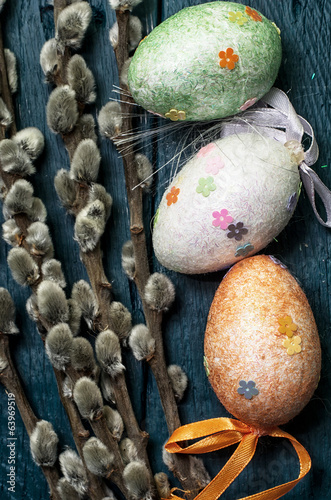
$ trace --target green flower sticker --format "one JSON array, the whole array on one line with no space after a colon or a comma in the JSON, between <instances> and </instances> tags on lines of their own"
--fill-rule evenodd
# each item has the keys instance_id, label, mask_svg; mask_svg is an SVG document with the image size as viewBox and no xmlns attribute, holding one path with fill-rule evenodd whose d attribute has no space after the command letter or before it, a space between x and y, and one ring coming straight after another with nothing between
<instances>
[{"instance_id":1,"label":"green flower sticker","mask_svg":"<svg viewBox=\"0 0 331 500\"><path fill-rule=\"evenodd\" d=\"M156 225L158 220L160 209L158 208L155 214L153 222L153 229Z\"/></svg>"},{"instance_id":2,"label":"green flower sticker","mask_svg":"<svg viewBox=\"0 0 331 500\"><path fill-rule=\"evenodd\" d=\"M200 178L198 182L198 187L196 188L196 192L203 195L205 197L207 197L211 194L209 193L216 190L216 184L215 186L213 177L210 176L206 178Z\"/></svg>"}]
</instances>

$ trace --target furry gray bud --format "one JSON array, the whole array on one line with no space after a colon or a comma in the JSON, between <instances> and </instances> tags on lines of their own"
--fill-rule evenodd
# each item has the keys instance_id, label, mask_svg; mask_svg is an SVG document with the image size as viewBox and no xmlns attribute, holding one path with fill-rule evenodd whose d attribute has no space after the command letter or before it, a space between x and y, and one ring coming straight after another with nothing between
<instances>
[{"instance_id":1,"label":"furry gray bud","mask_svg":"<svg viewBox=\"0 0 331 500\"><path fill-rule=\"evenodd\" d=\"M17 91L18 81L17 74L16 61L16 57L14 53L8 49L4 49L4 52L7 72L8 82L10 89L11 93L13 94Z\"/></svg>"},{"instance_id":2,"label":"furry gray bud","mask_svg":"<svg viewBox=\"0 0 331 500\"><path fill-rule=\"evenodd\" d=\"M163 461L166 466L171 472L174 471L175 467L175 463L174 456L165 449L165 447L163 447L162 452L162 457Z\"/></svg>"},{"instance_id":3,"label":"furry gray bud","mask_svg":"<svg viewBox=\"0 0 331 500\"><path fill-rule=\"evenodd\" d=\"M88 490L88 481L82 460L80 458L72 449L67 449L59 455L59 459L61 470L65 478L74 489L82 496L86 494Z\"/></svg>"},{"instance_id":4,"label":"furry gray bud","mask_svg":"<svg viewBox=\"0 0 331 500\"><path fill-rule=\"evenodd\" d=\"M0 142L0 150L1 164L4 171L11 174L18 175L25 177L34 174L36 170L35 169L28 154L13 140L9 139L5 139Z\"/></svg>"},{"instance_id":5,"label":"furry gray bud","mask_svg":"<svg viewBox=\"0 0 331 500\"><path fill-rule=\"evenodd\" d=\"M71 355L71 363L75 370L80 371L92 372L95 367L95 363L93 349L89 341L82 337L77 337L73 339Z\"/></svg>"},{"instance_id":6,"label":"furry gray bud","mask_svg":"<svg viewBox=\"0 0 331 500\"><path fill-rule=\"evenodd\" d=\"M98 335L95 345L96 353L97 358L102 369L107 373L114 379L118 374L122 373L125 368L122 363L121 349L118 337L114 332L110 330L106 330Z\"/></svg>"},{"instance_id":7,"label":"furry gray bud","mask_svg":"<svg viewBox=\"0 0 331 500\"><path fill-rule=\"evenodd\" d=\"M129 67L131 63L132 59L132 57L127 59L126 59L122 67L122 69L120 75L120 83L125 86L128 86L128 77Z\"/></svg>"},{"instance_id":8,"label":"furry gray bud","mask_svg":"<svg viewBox=\"0 0 331 500\"><path fill-rule=\"evenodd\" d=\"M148 470L146 466L143 462L137 461L133 461L128 464L125 468L123 472L123 476L124 482L127 488L134 498L141 500L148 498L150 491L150 487L149 474Z\"/></svg>"},{"instance_id":9,"label":"furry gray bud","mask_svg":"<svg viewBox=\"0 0 331 500\"><path fill-rule=\"evenodd\" d=\"M23 248L12 248L9 253L7 261L12 273L13 277L17 283L23 286L29 286L35 283L39 277L39 272L38 267L28 252Z\"/></svg>"},{"instance_id":10,"label":"furry gray bud","mask_svg":"<svg viewBox=\"0 0 331 500\"><path fill-rule=\"evenodd\" d=\"M0 13L2 11L3 7L6 2L6 0L0 0Z\"/></svg>"},{"instance_id":11,"label":"furry gray bud","mask_svg":"<svg viewBox=\"0 0 331 500\"><path fill-rule=\"evenodd\" d=\"M147 157L144 155L139 153L135 155L135 163L136 165L138 178L141 184L140 184L142 188L147 190L151 187L153 179L152 180L153 172L153 168L151 163Z\"/></svg>"},{"instance_id":12,"label":"furry gray bud","mask_svg":"<svg viewBox=\"0 0 331 500\"><path fill-rule=\"evenodd\" d=\"M69 365L71 360L71 354L73 343L73 337L69 327L66 323L60 323L50 329L47 335L45 345L47 354L49 358L51 363L56 369L64 371L67 365Z\"/></svg>"},{"instance_id":13,"label":"furry gray bud","mask_svg":"<svg viewBox=\"0 0 331 500\"><path fill-rule=\"evenodd\" d=\"M93 251L97 245L104 232L105 226L105 209L103 203L97 200L88 204L81 210L77 216L75 224L75 238L79 245L82 252Z\"/></svg>"},{"instance_id":14,"label":"furry gray bud","mask_svg":"<svg viewBox=\"0 0 331 500\"><path fill-rule=\"evenodd\" d=\"M69 172L61 168L56 175L54 179L54 183L56 192L59 197L62 204L68 211L71 211L76 199L77 193L77 186L74 180L70 176Z\"/></svg>"},{"instance_id":15,"label":"furry gray bud","mask_svg":"<svg viewBox=\"0 0 331 500\"><path fill-rule=\"evenodd\" d=\"M66 288L66 283L64 275L62 269L61 264L58 260L54 259L49 259L43 263L41 268L43 277L44 280L51 281L57 284L62 288Z\"/></svg>"},{"instance_id":16,"label":"furry gray bud","mask_svg":"<svg viewBox=\"0 0 331 500\"><path fill-rule=\"evenodd\" d=\"M77 101L85 104L89 104L94 102L96 98L95 87L95 82L94 77L91 71L87 66L84 59L79 55L75 54L69 61L67 68L67 77L69 86L75 91Z\"/></svg>"},{"instance_id":17,"label":"furry gray bud","mask_svg":"<svg viewBox=\"0 0 331 500\"><path fill-rule=\"evenodd\" d=\"M98 176L99 169L100 165L101 157L98 147L92 139L85 139L79 143L76 149L72 159L70 173L73 179L77 180L79 182L84 182L89 183L95 182Z\"/></svg>"},{"instance_id":18,"label":"furry gray bud","mask_svg":"<svg viewBox=\"0 0 331 500\"><path fill-rule=\"evenodd\" d=\"M134 461L138 461L138 452L136 447L134 443L131 439L127 438L125 438L120 442L119 447L121 455L124 465L126 465Z\"/></svg>"},{"instance_id":19,"label":"furry gray bud","mask_svg":"<svg viewBox=\"0 0 331 500\"><path fill-rule=\"evenodd\" d=\"M32 208L33 202L33 186L27 181L23 179L18 179L12 186L8 192L5 201L4 205L5 209L8 214L13 215L21 213L26 213Z\"/></svg>"},{"instance_id":20,"label":"furry gray bud","mask_svg":"<svg viewBox=\"0 0 331 500\"><path fill-rule=\"evenodd\" d=\"M19 245L20 243L21 237L22 235L21 230L17 225L15 219L8 219L7 221L3 223L2 227L3 231L2 235L5 242L9 245L15 247Z\"/></svg>"},{"instance_id":21,"label":"furry gray bud","mask_svg":"<svg viewBox=\"0 0 331 500\"><path fill-rule=\"evenodd\" d=\"M116 333L120 340L125 340L131 331L132 327L132 317L130 312L121 302L113 301L110 306L109 317L110 315L111 326L112 330Z\"/></svg>"},{"instance_id":22,"label":"furry gray bud","mask_svg":"<svg viewBox=\"0 0 331 500\"><path fill-rule=\"evenodd\" d=\"M97 136L95 132L95 121L93 115L84 113L80 118L78 122L77 123L77 128L79 129L81 136L82 139L91 139L95 142L97 142Z\"/></svg>"},{"instance_id":23,"label":"furry gray bud","mask_svg":"<svg viewBox=\"0 0 331 500\"><path fill-rule=\"evenodd\" d=\"M38 322L39 318L39 313L38 309L36 296L33 293L27 300L26 305L26 309L29 316L34 322Z\"/></svg>"},{"instance_id":24,"label":"furry gray bud","mask_svg":"<svg viewBox=\"0 0 331 500\"><path fill-rule=\"evenodd\" d=\"M173 284L169 278L165 274L157 273L153 273L149 278L146 284L145 289L145 299L150 308L154 310L161 311L167 311L173 302L175 298L175 289Z\"/></svg>"},{"instance_id":25,"label":"furry gray bud","mask_svg":"<svg viewBox=\"0 0 331 500\"><path fill-rule=\"evenodd\" d=\"M72 131L78 120L79 115L78 112L77 102L75 98L75 92L67 85L60 86L53 90L49 98L47 105L47 124L54 133L66 134Z\"/></svg>"},{"instance_id":26,"label":"furry gray bud","mask_svg":"<svg viewBox=\"0 0 331 500\"><path fill-rule=\"evenodd\" d=\"M103 415L106 421L107 426L114 438L119 441L120 440L124 430L124 424L121 416L119 412L116 410L106 405L103 408Z\"/></svg>"},{"instance_id":27,"label":"furry gray bud","mask_svg":"<svg viewBox=\"0 0 331 500\"><path fill-rule=\"evenodd\" d=\"M49 259L53 257L54 250L51 238L49 232L48 226L42 222L34 222L28 227L27 232L26 242L31 246L30 253L37 256L42 256Z\"/></svg>"},{"instance_id":28,"label":"furry gray bud","mask_svg":"<svg viewBox=\"0 0 331 500\"><path fill-rule=\"evenodd\" d=\"M176 365L170 365L167 369L168 375L176 398L179 402L183 397L183 396L188 384L188 378L187 376L180 366Z\"/></svg>"},{"instance_id":29,"label":"furry gray bud","mask_svg":"<svg viewBox=\"0 0 331 500\"><path fill-rule=\"evenodd\" d=\"M82 2L75 2L62 10L58 17L57 24L57 30L56 39L60 48L67 46L76 49L80 48L86 31L90 23L92 16L92 11L90 5L86 1Z\"/></svg>"},{"instance_id":30,"label":"furry gray bud","mask_svg":"<svg viewBox=\"0 0 331 500\"><path fill-rule=\"evenodd\" d=\"M101 440L95 437L92 437L85 442L83 449L83 453L86 465L90 472L91 472L97 476L105 477L109 476L113 469L114 456L102 442Z\"/></svg>"},{"instance_id":31,"label":"furry gray bud","mask_svg":"<svg viewBox=\"0 0 331 500\"><path fill-rule=\"evenodd\" d=\"M112 204L113 202L112 198L110 194L106 192L105 188L102 185L95 183L91 185L89 192L89 203L96 201L94 200L99 200L103 203L105 210L105 217L106 221L107 221L111 213Z\"/></svg>"},{"instance_id":32,"label":"furry gray bud","mask_svg":"<svg viewBox=\"0 0 331 500\"><path fill-rule=\"evenodd\" d=\"M73 394L74 400L76 404L81 415L85 418L91 420L98 418L102 414L103 406L102 396L99 388L96 383L87 377L82 377L77 381L75 385Z\"/></svg>"},{"instance_id":33,"label":"furry gray bud","mask_svg":"<svg viewBox=\"0 0 331 500\"><path fill-rule=\"evenodd\" d=\"M0 200L4 200L7 194L8 190L1 176L0 179Z\"/></svg>"},{"instance_id":34,"label":"furry gray bud","mask_svg":"<svg viewBox=\"0 0 331 500\"><path fill-rule=\"evenodd\" d=\"M58 437L56 433L54 432L52 424L44 420L40 420L36 425L30 437L30 447L33 459L36 463L36 464L41 466L52 467L55 463L57 459L57 453Z\"/></svg>"},{"instance_id":35,"label":"furry gray bud","mask_svg":"<svg viewBox=\"0 0 331 500\"><path fill-rule=\"evenodd\" d=\"M8 367L8 363L7 359L2 357L1 355L0 358L0 374Z\"/></svg>"},{"instance_id":36,"label":"furry gray bud","mask_svg":"<svg viewBox=\"0 0 331 500\"><path fill-rule=\"evenodd\" d=\"M164 472L161 472L154 475L154 478L157 490L160 498L164 498L165 499L170 498L171 492L170 485L168 477Z\"/></svg>"},{"instance_id":37,"label":"furry gray bud","mask_svg":"<svg viewBox=\"0 0 331 500\"><path fill-rule=\"evenodd\" d=\"M135 49L139 44L142 38L142 24L140 20L137 16L130 16L129 19L128 47L128 50L131 51ZM112 27L109 32L109 36L110 42L114 49L116 49L118 44L118 23L116 22Z\"/></svg>"},{"instance_id":38,"label":"furry gray bud","mask_svg":"<svg viewBox=\"0 0 331 500\"><path fill-rule=\"evenodd\" d=\"M65 478L62 478L58 481L57 486L57 490L60 496L61 500L80 500L81 497L73 487Z\"/></svg>"},{"instance_id":39,"label":"furry gray bud","mask_svg":"<svg viewBox=\"0 0 331 500\"><path fill-rule=\"evenodd\" d=\"M0 288L0 333L8 335L9 334L16 334L20 332L15 324L15 308L14 303L10 294L5 288Z\"/></svg>"},{"instance_id":40,"label":"furry gray bud","mask_svg":"<svg viewBox=\"0 0 331 500\"><path fill-rule=\"evenodd\" d=\"M58 63L57 44L55 38L53 38L47 41L46 41L42 48L40 55L40 63L42 70L46 77L46 82L53 82L54 76L58 68Z\"/></svg>"},{"instance_id":41,"label":"furry gray bud","mask_svg":"<svg viewBox=\"0 0 331 500\"><path fill-rule=\"evenodd\" d=\"M58 284L50 281L43 281L39 286L37 292L37 303L40 314L51 325L55 325L59 323L67 323L69 318L69 313L67 301L64 292Z\"/></svg>"},{"instance_id":42,"label":"furry gray bud","mask_svg":"<svg viewBox=\"0 0 331 500\"><path fill-rule=\"evenodd\" d=\"M123 121L121 111L121 107L119 103L111 101L101 108L98 117L98 122L99 126L100 134L106 137L111 138L120 134Z\"/></svg>"},{"instance_id":43,"label":"furry gray bud","mask_svg":"<svg viewBox=\"0 0 331 500\"><path fill-rule=\"evenodd\" d=\"M45 205L43 203L40 198L34 197L33 199L32 206L27 212L27 213L29 217L32 222L40 221L41 222L45 222L45 221L47 217L47 213Z\"/></svg>"},{"instance_id":44,"label":"furry gray bud","mask_svg":"<svg viewBox=\"0 0 331 500\"><path fill-rule=\"evenodd\" d=\"M102 393L103 397L109 402L113 404L116 404L114 390L112 384L112 380L110 376L106 373L103 371L101 371L100 382L100 386Z\"/></svg>"},{"instance_id":45,"label":"furry gray bud","mask_svg":"<svg viewBox=\"0 0 331 500\"><path fill-rule=\"evenodd\" d=\"M129 337L129 345L135 357L138 361L142 361L144 359L150 359L153 355L155 351L155 341L151 334L149 329L143 324L139 324L134 327Z\"/></svg>"},{"instance_id":46,"label":"furry gray bud","mask_svg":"<svg viewBox=\"0 0 331 500\"><path fill-rule=\"evenodd\" d=\"M2 98L0 96L0 123L2 127L7 128L10 126L13 120L12 114L11 114Z\"/></svg>"},{"instance_id":47,"label":"furry gray bud","mask_svg":"<svg viewBox=\"0 0 331 500\"><path fill-rule=\"evenodd\" d=\"M12 138L15 143L21 148L25 151L32 161L36 160L41 154L43 151L45 142L44 137L40 130L35 127L28 127L16 133Z\"/></svg>"},{"instance_id":48,"label":"furry gray bud","mask_svg":"<svg viewBox=\"0 0 331 500\"><path fill-rule=\"evenodd\" d=\"M78 335L80 328L81 316L82 316L80 308L75 300L71 298L67 302L69 310L69 321L68 319L69 326L74 336Z\"/></svg>"},{"instance_id":49,"label":"furry gray bud","mask_svg":"<svg viewBox=\"0 0 331 500\"><path fill-rule=\"evenodd\" d=\"M130 240L125 243L124 244L122 248L122 267L127 276L131 279L134 279L135 276L136 266L134 254L134 248L131 240Z\"/></svg>"},{"instance_id":50,"label":"furry gray bud","mask_svg":"<svg viewBox=\"0 0 331 500\"><path fill-rule=\"evenodd\" d=\"M62 384L62 391L64 396L68 398L72 399L73 395L74 384L70 378L66 376Z\"/></svg>"},{"instance_id":51,"label":"furry gray bud","mask_svg":"<svg viewBox=\"0 0 331 500\"><path fill-rule=\"evenodd\" d=\"M191 477L194 477L199 484L201 489L205 487L210 483L211 479L211 478L206 469L201 458L194 456L190 456L190 461Z\"/></svg>"},{"instance_id":52,"label":"furry gray bud","mask_svg":"<svg viewBox=\"0 0 331 500\"><path fill-rule=\"evenodd\" d=\"M110 5L112 9L116 10L123 11L129 10L130 11L137 5L143 1L141 0L109 0Z\"/></svg>"},{"instance_id":53,"label":"furry gray bud","mask_svg":"<svg viewBox=\"0 0 331 500\"><path fill-rule=\"evenodd\" d=\"M76 302L81 311L81 313L90 328L92 328L93 322L96 317L98 313L98 304L97 299L92 289L88 283L84 280L80 280L80 281L74 284L72 291L72 297Z\"/></svg>"}]
</instances>

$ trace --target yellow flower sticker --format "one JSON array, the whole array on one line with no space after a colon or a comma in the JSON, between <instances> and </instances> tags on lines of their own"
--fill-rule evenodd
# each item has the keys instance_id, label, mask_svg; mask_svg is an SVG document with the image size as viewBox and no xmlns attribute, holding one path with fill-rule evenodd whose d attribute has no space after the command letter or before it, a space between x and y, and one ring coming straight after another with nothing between
<instances>
[{"instance_id":1,"label":"yellow flower sticker","mask_svg":"<svg viewBox=\"0 0 331 500\"><path fill-rule=\"evenodd\" d=\"M298 328L296 324L294 323L293 322L291 317L290 316L286 316L286 317L278 319L278 324L279 322L280 326L278 330L281 334L285 334L290 338L294 337L293 336L294 332L296 332Z\"/></svg>"},{"instance_id":2,"label":"yellow flower sticker","mask_svg":"<svg viewBox=\"0 0 331 500\"><path fill-rule=\"evenodd\" d=\"M292 355L296 353L300 353L301 351L301 338L298 336L293 336L295 337L285 339L283 342L283 348L284 346L287 350L288 355Z\"/></svg>"}]
</instances>

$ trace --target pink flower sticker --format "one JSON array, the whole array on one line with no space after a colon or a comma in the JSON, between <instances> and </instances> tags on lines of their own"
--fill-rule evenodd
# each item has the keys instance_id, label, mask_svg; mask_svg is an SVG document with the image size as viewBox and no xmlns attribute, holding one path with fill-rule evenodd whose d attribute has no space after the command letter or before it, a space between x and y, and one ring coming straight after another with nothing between
<instances>
[{"instance_id":1,"label":"pink flower sticker","mask_svg":"<svg viewBox=\"0 0 331 500\"><path fill-rule=\"evenodd\" d=\"M211 152L215 149L216 145L213 143L208 144L208 145L201 148L197 155L198 158L205 157Z\"/></svg>"},{"instance_id":2,"label":"pink flower sticker","mask_svg":"<svg viewBox=\"0 0 331 500\"><path fill-rule=\"evenodd\" d=\"M225 165L223 159L219 157L214 157L207 160L207 162L206 169L205 167L206 172L214 175L218 174L219 170L223 168L224 168Z\"/></svg>"},{"instance_id":3,"label":"pink flower sticker","mask_svg":"<svg viewBox=\"0 0 331 500\"><path fill-rule=\"evenodd\" d=\"M254 105L257 101L257 98L250 98L252 99L248 99L240 108L241 111L243 111Z\"/></svg>"},{"instance_id":4,"label":"pink flower sticker","mask_svg":"<svg viewBox=\"0 0 331 500\"><path fill-rule=\"evenodd\" d=\"M212 225L216 227L220 227L221 229L226 230L231 222L233 222L233 218L229 215L228 214L228 210L224 209L223 208L220 212L216 211L214 211L212 215L215 219L212 223Z\"/></svg>"}]
</instances>

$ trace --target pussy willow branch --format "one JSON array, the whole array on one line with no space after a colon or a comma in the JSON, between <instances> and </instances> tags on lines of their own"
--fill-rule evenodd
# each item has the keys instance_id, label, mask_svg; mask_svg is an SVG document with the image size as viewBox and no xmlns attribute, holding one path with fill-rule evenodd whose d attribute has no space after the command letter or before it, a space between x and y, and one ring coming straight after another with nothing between
<instances>
[{"instance_id":1,"label":"pussy willow branch","mask_svg":"<svg viewBox=\"0 0 331 500\"><path fill-rule=\"evenodd\" d=\"M29 437L30 437L38 421L38 419L34 413L27 399L18 374L13 363L10 353L9 342L8 336L0 332L0 354L1 358L7 361L8 365L0 374L0 381L9 393L15 394L15 402L19 411ZM56 466L47 467L45 466L40 466L40 467L44 474L50 489L50 496L52 500L62 500L57 490L57 484L60 477L59 472Z\"/></svg>"},{"instance_id":2,"label":"pussy willow branch","mask_svg":"<svg viewBox=\"0 0 331 500\"><path fill-rule=\"evenodd\" d=\"M110 308L110 304L112 300L111 286L105 274L102 261L102 256L100 244L98 244L94 250L90 252L81 253L81 257L87 271L92 288L98 300L99 312L98 317L94 325L95 331L99 332L111 327ZM132 439L137 449L139 457L145 462L150 474L151 486L154 482L153 477L146 449L148 439L148 435L140 429L135 415L132 406L124 374L119 374L112 382L113 389L117 408L122 418L129 438ZM79 129L75 128L72 133L62 136L70 158L71 159L76 148L81 139ZM77 215L82 208L86 205L87 201L88 186L80 184L74 208L74 214ZM54 7L56 12L59 13L63 2L60 0L54 0ZM62 78L56 81L57 84L66 84L65 71L62 71ZM62 61L60 65L64 68L67 61L62 60L66 56L59 54L59 57ZM157 498L154 488L152 488L152 499Z\"/></svg>"},{"instance_id":3,"label":"pussy willow branch","mask_svg":"<svg viewBox=\"0 0 331 500\"><path fill-rule=\"evenodd\" d=\"M150 275L146 242L143 219L142 189L135 189L139 182L135 166L134 151L132 147L127 149L122 157L125 175L128 201L130 212L130 228L135 258L135 282L142 301L147 326L155 340L156 347L154 356L148 361L156 380L168 428L170 435L177 428L181 426L177 405L167 371L167 367L164 354L162 332L161 328L162 320L162 313L151 310L147 305L144 299L145 286ZM190 457L177 455L173 457L175 465L174 473L177 477L187 492L187 498L194 498L201 485L194 476L194 472L190 465ZM121 74L123 65L129 56L128 49L128 39L129 11L118 10L116 13L119 31L117 48L115 50L119 74ZM123 117L122 134L132 131L132 117L131 112L134 101L129 95L129 89L125 88L120 97Z\"/></svg>"},{"instance_id":4,"label":"pussy willow branch","mask_svg":"<svg viewBox=\"0 0 331 500\"><path fill-rule=\"evenodd\" d=\"M89 432L84 427L80 415L74 402L68 398L63 393L63 382L65 375L61 372L54 369L59 395L68 417L74 441L85 468L89 483L89 495L92 500L101 500L105 495L105 491L100 480L87 469L82 451L83 446L89 436ZM2 36L2 32L0 32L0 80L2 92L2 96L8 109L12 110L13 122L10 130L12 135L16 132L16 128L13 102L8 83L6 65L4 54ZM30 253L30 247L26 242L27 230L31 223L27 214L22 213L14 216L15 222L20 229L22 234L20 244L23 247ZM11 187L19 177L3 172L0 161L0 174L7 189ZM33 254L32 256L38 265L40 277L30 288L34 294L37 290L38 286L42 279L41 266L42 262L42 258ZM40 317L37 326L43 339L45 338L45 333L50 329L50 325L46 322L44 318ZM0 127L0 141L6 137L4 129ZM46 470L47 475L52 476L52 470ZM53 496L54 500L60 497ZM11 370L10 374L15 373Z\"/></svg>"}]
</instances>

